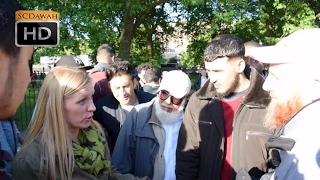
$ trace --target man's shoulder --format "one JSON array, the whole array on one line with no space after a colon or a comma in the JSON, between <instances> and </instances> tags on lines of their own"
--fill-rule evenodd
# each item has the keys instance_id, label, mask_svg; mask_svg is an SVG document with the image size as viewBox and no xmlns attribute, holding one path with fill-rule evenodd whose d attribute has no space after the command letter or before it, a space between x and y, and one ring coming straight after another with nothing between
<instances>
[{"instance_id":1,"label":"man's shoulder","mask_svg":"<svg viewBox=\"0 0 320 180\"><path fill-rule=\"evenodd\" d=\"M111 106L118 105L119 103L114 97L112 94L107 96L106 96L98 100L95 105L97 107L107 106Z\"/></svg>"},{"instance_id":2,"label":"man's shoulder","mask_svg":"<svg viewBox=\"0 0 320 180\"><path fill-rule=\"evenodd\" d=\"M23 146L16 155L15 158L19 158L30 159L36 158L39 154L37 153L41 153L38 151L44 147L41 147L41 141L39 136L36 137L36 138L27 145Z\"/></svg>"},{"instance_id":3,"label":"man's shoulder","mask_svg":"<svg viewBox=\"0 0 320 180\"><path fill-rule=\"evenodd\" d=\"M135 91L137 96L140 103L143 103L148 102L153 99L156 95L146 92L142 91Z\"/></svg>"},{"instance_id":4,"label":"man's shoulder","mask_svg":"<svg viewBox=\"0 0 320 180\"><path fill-rule=\"evenodd\" d=\"M153 99L150 100L150 101L143 103L137 104L139 105L134 106L137 112L144 111L144 110L148 111L148 108L152 108L155 100Z\"/></svg>"},{"instance_id":5,"label":"man's shoulder","mask_svg":"<svg viewBox=\"0 0 320 180\"><path fill-rule=\"evenodd\" d=\"M89 75L91 78L99 80L102 79L106 78L106 72L97 71L99 72L90 73Z\"/></svg>"}]
</instances>

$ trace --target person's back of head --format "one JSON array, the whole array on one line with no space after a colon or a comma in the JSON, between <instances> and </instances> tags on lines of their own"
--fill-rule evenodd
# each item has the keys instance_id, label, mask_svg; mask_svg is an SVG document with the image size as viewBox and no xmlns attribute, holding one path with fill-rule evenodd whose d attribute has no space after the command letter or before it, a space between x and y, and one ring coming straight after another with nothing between
<instances>
[{"instance_id":1,"label":"person's back of head","mask_svg":"<svg viewBox=\"0 0 320 180\"><path fill-rule=\"evenodd\" d=\"M242 40L235 36L230 34L225 34L223 35L219 35L214 38L207 46L204 53L204 58L205 62L211 62L218 58L227 57L230 59L237 58L243 58L245 54L245 48L243 43Z\"/></svg>"},{"instance_id":2,"label":"person's back of head","mask_svg":"<svg viewBox=\"0 0 320 180\"><path fill-rule=\"evenodd\" d=\"M114 62L115 52L114 48L107 44L103 44L98 48L97 53L97 57L96 57L98 62L104 62L102 63L112 64Z\"/></svg>"},{"instance_id":3,"label":"person's back of head","mask_svg":"<svg viewBox=\"0 0 320 180\"><path fill-rule=\"evenodd\" d=\"M152 68L152 65L149 63L143 63L139 65L138 66L137 68L138 72L138 76L140 80L141 86L143 86L146 82L144 78L145 72L147 69Z\"/></svg>"},{"instance_id":4,"label":"person's back of head","mask_svg":"<svg viewBox=\"0 0 320 180\"><path fill-rule=\"evenodd\" d=\"M159 84L161 76L161 71L155 68L149 68L151 69L147 69L144 76L146 83L148 83Z\"/></svg>"},{"instance_id":5,"label":"person's back of head","mask_svg":"<svg viewBox=\"0 0 320 180\"><path fill-rule=\"evenodd\" d=\"M146 70L153 67L152 66L150 63L143 63L137 66L138 73L141 73L143 71L141 70Z\"/></svg>"}]
</instances>

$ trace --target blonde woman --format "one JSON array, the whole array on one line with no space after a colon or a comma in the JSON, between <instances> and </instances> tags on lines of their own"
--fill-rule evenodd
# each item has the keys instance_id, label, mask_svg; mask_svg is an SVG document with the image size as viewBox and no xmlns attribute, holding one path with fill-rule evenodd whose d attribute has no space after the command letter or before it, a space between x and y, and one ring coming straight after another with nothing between
<instances>
[{"instance_id":1,"label":"blonde woman","mask_svg":"<svg viewBox=\"0 0 320 180\"><path fill-rule=\"evenodd\" d=\"M92 96L94 92L90 77L84 72L78 69L63 67L56 67L49 72L44 81L39 94L38 105L35 112L35 116L23 146L15 158L13 164L13 176L15 180L24 179L50 179L52 180L59 179L65 180L74 179L138 179L129 174L122 175L111 168L110 155L103 132L99 124L92 119L93 113L96 109L92 100Z\"/></svg>"}]
</instances>

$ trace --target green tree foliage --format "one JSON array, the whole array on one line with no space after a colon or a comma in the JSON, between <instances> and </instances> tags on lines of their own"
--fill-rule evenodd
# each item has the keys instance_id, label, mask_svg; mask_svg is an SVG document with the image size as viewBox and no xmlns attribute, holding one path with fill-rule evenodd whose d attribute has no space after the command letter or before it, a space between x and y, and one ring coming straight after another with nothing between
<instances>
[{"instance_id":1,"label":"green tree foliage","mask_svg":"<svg viewBox=\"0 0 320 180\"><path fill-rule=\"evenodd\" d=\"M97 47L103 43L107 43L115 47L118 53L118 57L128 60L131 58L135 59L139 59L143 61L153 61L160 60L160 53L159 42L162 36L158 34L156 28L162 27L162 33L172 32L172 28L169 28L169 22L167 19L169 16L164 9L164 5L167 0L154 0L150 1L142 0L138 1L126 0L91 1L79 0L60 0L48 2L47 0L20 0L27 9L52 10L60 13L60 46L55 48L45 48L34 56L39 61L38 57L44 54L48 56L67 54L84 54L89 52L91 57L95 57ZM133 46L139 51L144 51L142 55L138 52L131 52L132 42L138 42ZM141 44L141 39L145 43Z\"/></svg>"},{"instance_id":2,"label":"green tree foliage","mask_svg":"<svg viewBox=\"0 0 320 180\"><path fill-rule=\"evenodd\" d=\"M104 43L114 46L117 51L117 56L131 61L135 65L145 62L150 62L157 67L161 61L161 53L164 47L164 42L168 40L168 36L172 35L178 31L191 37L187 52L183 53L181 63L183 67L193 67L204 64L202 58L204 48L211 38L219 34L233 33L244 41L255 40L264 45L275 44L281 38L300 28L320 27L320 4L315 0L296 1L288 0L247 1L237 0L215 0L211 1L203 0L109 0L104 1L68 0L20 0L27 9L52 10L59 12L61 17L60 28L60 46L53 48L38 48L34 57L35 61L39 61L39 57L44 55L49 56L65 54L87 54L94 58L98 46Z\"/></svg>"},{"instance_id":3,"label":"green tree foliage","mask_svg":"<svg viewBox=\"0 0 320 180\"><path fill-rule=\"evenodd\" d=\"M82 0L60 0L48 2L47 0L21 0L24 6L29 9L50 10L56 11L60 13L60 47L45 48L41 51L36 51L36 57L44 55L49 56L55 56L63 54L90 54L93 58L98 46L104 43L108 43L118 48L117 37L119 36L119 32L114 29L116 22L115 18L108 18L116 16L114 11L107 11L113 8L105 1L100 1L98 3ZM36 61L39 61L38 57Z\"/></svg>"},{"instance_id":4,"label":"green tree foliage","mask_svg":"<svg viewBox=\"0 0 320 180\"><path fill-rule=\"evenodd\" d=\"M186 4L186 19L188 19L188 24L185 28L185 32L188 33L193 34L193 39L189 45L186 53L184 53L182 66L188 67L194 64L202 65L203 54L201 50L197 51L196 48L205 48L204 41L198 41L201 39L206 40L209 44L210 39L202 37L214 37L220 34L234 34L243 40L244 42L252 40L259 42L263 45L272 45L276 43L282 38L299 29L303 28L320 27L320 5L316 0L298 1L285 0L283 1L278 0L258 1L253 0L244 2L244 1L235 0L231 1L205 1L201 3L195 3L196 1L189 0L192 3ZM197 28L196 24L201 27L201 29Z\"/></svg>"}]
</instances>

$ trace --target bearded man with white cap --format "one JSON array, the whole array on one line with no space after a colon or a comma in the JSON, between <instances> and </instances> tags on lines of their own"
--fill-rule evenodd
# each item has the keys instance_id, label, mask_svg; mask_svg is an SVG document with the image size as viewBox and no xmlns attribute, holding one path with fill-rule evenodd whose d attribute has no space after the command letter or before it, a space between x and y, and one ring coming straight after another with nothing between
<instances>
[{"instance_id":1,"label":"bearded man with white cap","mask_svg":"<svg viewBox=\"0 0 320 180\"><path fill-rule=\"evenodd\" d=\"M251 56L261 62L270 64L269 75L263 85L263 89L270 93L272 100L268 108L268 112L265 118L265 126L271 128L283 127L276 138L275 136L271 142L281 141L292 142L289 148L280 148L280 154L281 162L271 177L271 179L291 180L310 179L319 179L320 175L320 144L318 140L320 136L320 69L320 58L319 53L320 31L319 27L310 29L299 30L284 38L280 42L274 46L261 47L252 49L248 52Z\"/></svg>"},{"instance_id":2,"label":"bearded man with white cap","mask_svg":"<svg viewBox=\"0 0 320 180\"><path fill-rule=\"evenodd\" d=\"M130 173L135 176L142 177L147 176L151 179L158 180L171 180L175 179L175 167L176 159L175 157L177 144L177 140L183 117L184 112L184 108L186 104L186 97L189 93L191 88L191 82L187 74L178 70L174 70L167 73L161 81L157 96L150 102L138 105L133 108L127 117L118 137L112 157L112 164L122 173Z\"/></svg>"}]
</instances>

